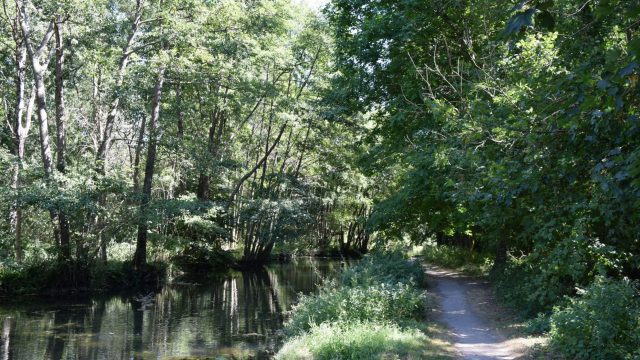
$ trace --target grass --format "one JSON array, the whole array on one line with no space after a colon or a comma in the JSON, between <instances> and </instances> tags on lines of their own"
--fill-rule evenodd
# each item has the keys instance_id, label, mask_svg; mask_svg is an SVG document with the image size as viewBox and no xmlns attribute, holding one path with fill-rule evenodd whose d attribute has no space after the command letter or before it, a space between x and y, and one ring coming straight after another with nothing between
<instances>
[{"instance_id":1,"label":"grass","mask_svg":"<svg viewBox=\"0 0 640 360\"><path fill-rule=\"evenodd\" d=\"M294 338L283 347L275 358L281 360L308 359L349 359L356 360L401 358L406 359L422 359L428 343L427 335L415 329L400 329L397 325L391 324L369 323L339 323L324 323L319 326L312 328L309 332Z\"/></svg>"},{"instance_id":2,"label":"grass","mask_svg":"<svg viewBox=\"0 0 640 360\"><path fill-rule=\"evenodd\" d=\"M493 257L488 254L480 253L457 247L441 245L437 246L425 246L420 255L427 263L457 271L468 275L479 276L484 276L488 274L493 265Z\"/></svg>"}]
</instances>

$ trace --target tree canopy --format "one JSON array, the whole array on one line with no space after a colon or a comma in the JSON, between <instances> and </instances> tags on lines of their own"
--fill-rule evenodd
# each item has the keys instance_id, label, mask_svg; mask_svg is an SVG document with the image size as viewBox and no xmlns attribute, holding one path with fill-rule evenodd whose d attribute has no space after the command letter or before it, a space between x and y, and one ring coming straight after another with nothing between
<instances>
[{"instance_id":1,"label":"tree canopy","mask_svg":"<svg viewBox=\"0 0 640 360\"><path fill-rule=\"evenodd\" d=\"M4 0L1 15L0 114L4 120L0 126L0 216L0 258L6 266L37 261L53 261L84 267L113 258L130 261L140 270L149 260L163 260L180 255L234 251L243 264L261 264L273 255L300 252L357 254L398 242L449 244L495 254L495 270L529 279L525 303L532 313L544 309L600 276L640 278L640 179L640 157L638 100L640 63L639 2L619 0L533 0L502 2L483 0L421 1L332 0L320 14L285 0L170 1L166 0L58 1Z\"/></svg>"}]
</instances>

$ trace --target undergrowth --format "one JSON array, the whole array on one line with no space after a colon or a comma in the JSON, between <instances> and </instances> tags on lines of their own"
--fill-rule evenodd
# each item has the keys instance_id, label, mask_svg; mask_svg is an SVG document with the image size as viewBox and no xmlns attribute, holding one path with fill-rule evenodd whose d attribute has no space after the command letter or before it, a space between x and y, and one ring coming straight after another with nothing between
<instances>
[{"instance_id":1,"label":"undergrowth","mask_svg":"<svg viewBox=\"0 0 640 360\"><path fill-rule=\"evenodd\" d=\"M570 301L566 307L555 307L551 319L551 343L553 347L569 358L584 359L640 359L640 288L637 282L633 283L627 280L616 280L599 277L594 283Z\"/></svg>"},{"instance_id":2,"label":"undergrowth","mask_svg":"<svg viewBox=\"0 0 640 360\"><path fill-rule=\"evenodd\" d=\"M317 295L303 296L294 308L284 328L289 338L275 359L424 359L434 345L420 329L426 310L426 292L422 288L424 281L424 274L420 264L406 259L398 253L367 255L355 265L343 271L338 281L325 283Z\"/></svg>"},{"instance_id":3,"label":"undergrowth","mask_svg":"<svg viewBox=\"0 0 640 360\"><path fill-rule=\"evenodd\" d=\"M492 267L494 262L492 256L488 254L475 252L464 248L442 245L437 246L425 246L421 254L423 258L427 263L447 268L471 275L479 276L488 274Z\"/></svg>"},{"instance_id":4,"label":"undergrowth","mask_svg":"<svg viewBox=\"0 0 640 360\"><path fill-rule=\"evenodd\" d=\"M166 263L148 263L143 270L134 271L131 262L111 261L105 264L95 264L91 265L76 263L44 262L35 262L18 266L9 266L0 267L0 296L41 295L58 295L70 293L81 293L119 291L143 288L157 288L165 281L166 273Z\"/></svg>"},{"instance_id":5,"label":"undergrowth","mask_svg":"<svg viewBox=\"0 0 640 360\"><path fill-rule=\"evenodd\" d=\"M298 304L293 309L292 315L285 328L288 333L298 334L322 323L333 321L343 322L364 321L386 321L393 320L397 322L406 322L420 317L425 311L424 292L416 289L414 284L392 283L379 283L368 286L339 287L335 284L323 287L318 295L308 296L303 296Z\"/></svg>"},{"instance_id":6,"label":"undergrowth","mask_svg":"<svg viewBox=\"0 0 640 360\"><path fill-rule=\"evenodd\" d=\"M293 338L284 345L277 355L275 359L284 360L315 359L319 360L342 359L362 360L381 359L422 359L428 339L421 331L414 329L402 329L394 324L363 322L349 322L340 321L331 323L325 323L311 328L309 332Z\"/></svg>"}]
</instances>

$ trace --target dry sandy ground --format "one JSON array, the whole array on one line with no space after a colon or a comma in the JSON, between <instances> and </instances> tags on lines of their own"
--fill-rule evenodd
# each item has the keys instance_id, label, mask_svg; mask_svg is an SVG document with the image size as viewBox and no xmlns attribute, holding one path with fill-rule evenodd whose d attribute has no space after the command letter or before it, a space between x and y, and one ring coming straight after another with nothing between
<instances>
[{"instance_id":1,"label":"dry sandy ground","mask_svg":"<svg viewBox=\"0 0 640 360\"><path fill-rule=\"evenodd\" d=\"M524 337L519 329L515 316L506 309L501 308L496 302L486 281L478 278L464 276L458 273L433 266L427 266L427 273L432 284L432 290L436 295L440 306L437 310L436 319L446 326L451 332L450 336L461 358L471 360L506 359L527 359L529 351L535 344L544 343L545 339L541 338Z\"/></svg>"}]
</instances>

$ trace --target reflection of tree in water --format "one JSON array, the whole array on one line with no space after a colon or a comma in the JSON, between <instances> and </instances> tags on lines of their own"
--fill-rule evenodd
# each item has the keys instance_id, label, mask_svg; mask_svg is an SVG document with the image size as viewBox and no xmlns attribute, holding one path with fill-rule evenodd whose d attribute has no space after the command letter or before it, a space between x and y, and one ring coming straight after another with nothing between
<instances>
[{"instance_id":1,"label":"reflection of tree in water","mask_svg":"<svg viewBox=\"0 0 640 360\"><path fill-rule=\"evenodd\" d=\"M265 269L243 272L237 276L228 278L221 281L216 285L211 287L210 293L207 295L210 300L214 331L219 337L220 346L232 346L240 342L262 342L263 337L269 334L282 325L282 310L277 294L273 289L272 280Z\"/></svg>"},{"instance_id":2,"label":"reflection of tree in water","mask_svg":"<svg viewBox=\"0 0 640 360\"><path fill-rule=\"evenodd\" d=\"M134 353L139 353L143 351L143 330L144 314L143 303L132 298L130 301L132 313L133 333L132 349Z\"/></svg>"},{"instance_id":3,"label":"reflection of tree in water","mask_svg":"<svg viewBox=\"0 0 640 360\"><path fill-rule=\"evenodd\" d=\"M242 349L254 351L273 346L277 341L273 334L283 326L283 312L295 301L298 292L314 291L320 278L339 269L339 264L328 266L321 264L317 266L308 261L289 264L273 265L265 269L239 273L218 280L204 280L200 286L168 286L152 297L156 301L141 312L142 304L134 299L117 297L99 298L87 303L66 304L62 307L46 304L22 308L10 316L0 315L1 339L0 360L63 359L128 359L153 354L154 358L178 356L196 356L213 357Z\"/></svg>"},{"instance_id":4,"label":"reflection of tree in water","mask_svg":"<svg viewBox=\"0 0 640 360\"><path fill-rule=\"evenodd\" d=\"M65 346L65 341L68 340L69 334L72 330L70 329L71 325L70 321L73 316L68 312L53 313L53 330L47 341L47 349L46 353L47 357L52 359L57 360L62 358Z\"/></svg>"},{"instance_id":5,"label":"reflection of tree in water","mask_svg":"<svg viewBox=\"0 0 640 360\"><path fill-rule=\"evenodd\" d=\"M2 345L1 349L2 360L9 360L11 357L11 342L10 342L12 335L12 330L15 329L15 318L11 317L6 317L3 322L3 325L1 339Z\"/></svg>"},{"instance_id":6,"label":"reflection of tree in water","mask_svg":"<svg viewBox=\"0 0 640 360\"><path fill-rule=\"evenodd\" d=\"M105 314L106 308L106 302L104 298L97 300L94 304L91 310L90 318L91 336L92 341L97 342L99 341L99 335L101 332L102 324L102 320ZM98 352L99 348L96 346L89 346L87 350L87 359L90 359L94 360L98 359Z\"/></svg>"},{"instance_id":7,"label":"reflection of tree in water","mask_svg":"<svg viewBox=\"0 0 640 360\"><path fill-rule=\"evenodd\" d=\"M63 308L57 311L50 313L49 327L49 335L47 336L45 358L56 360L67 358L72 354L76 354L76 358L86 354L87 347L82 342L87 340L86 338L77 336L80 334L90 333L90 327L86 326L91 323L86 321L94 314L87 312L88 304L84 303L74 305L72 308Z\"/></svg>"},{"instance_id":8,"label":"reflection of tree in water","mask_svg":"<svg viewBox=\"0 0 640 360\"><path fill-rule=\"evenodd\" d=\"M265 268L249 272L243 272L242 277L242 281L244 289L243 300L245 304L244 329L244 333L256 333L265 335L268 331L281 326L282 320L282 309L277 294L272 285L272 280Z\"/></svg>"},{"instance_id":9,"label":"reflection of tree in water","mask_svg":"<svg viewBox=\"0 0 640 360\"><path fill-rule=\"evenodd\" d=\"M288 309L292 306L292 302L296 300L299 293L312 293L318 291L318 286L325 278L332 278L339 272L343 265L340 261L319 261L312 259L301 259L289 264L277 264L269 267L270 276L274 279L274 289L280 293L279 298L281 299L283 308Z\"/></svg>"}]
</instances>

